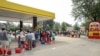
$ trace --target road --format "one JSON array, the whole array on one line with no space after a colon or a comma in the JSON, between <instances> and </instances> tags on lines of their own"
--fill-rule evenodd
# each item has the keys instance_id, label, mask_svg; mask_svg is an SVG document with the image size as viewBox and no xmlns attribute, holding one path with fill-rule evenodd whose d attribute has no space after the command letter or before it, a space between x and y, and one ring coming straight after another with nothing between
<instances>
[{"instance_id":1,"label":"road","mask_svg":"<svg viewBox=\"0 0 100 56\"><path fill-rule=\"evenodd\" d=\"M46 44L47 45L42 45L39 43L38 43L36 48L34 48L30 51L24 51L20 54L15 54L13 50L13 52L12 56L100 56L100 40L92 40L85 38L87 37L78 38L74 38L61 36L57 36L56 38L56 42L50 45Z\"/></svg>"}]
</instances>

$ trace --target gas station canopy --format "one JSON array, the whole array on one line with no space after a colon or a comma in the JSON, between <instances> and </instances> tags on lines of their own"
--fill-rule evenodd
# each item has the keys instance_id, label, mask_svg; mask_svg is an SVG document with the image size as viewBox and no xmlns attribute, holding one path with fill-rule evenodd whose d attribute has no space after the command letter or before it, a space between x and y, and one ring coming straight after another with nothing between
<instances>
[{"instance_id":1,"label":"gas station canopy","mask_svg":"<svg viewBox=\"0 0 100 56\"><path fill-rule=\"evenodd\" d=\"M24 22L31 23L32 22L32 18L35 17L37 17L37 21L42 21L49 20L53 20L55 18L55 14L51 12L46 11L34 8L33 8L26 6L14 3L6 1L7 0L0 0L0 19L1 21L5 21L18 22L21 20Z\"/></svg>"}]
</instances>

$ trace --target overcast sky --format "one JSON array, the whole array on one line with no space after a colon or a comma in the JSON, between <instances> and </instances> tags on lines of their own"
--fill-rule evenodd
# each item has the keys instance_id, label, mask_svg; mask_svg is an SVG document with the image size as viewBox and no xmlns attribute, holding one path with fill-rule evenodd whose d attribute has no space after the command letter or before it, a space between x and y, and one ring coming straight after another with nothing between
<instances>
[{"instance_id":1,"label":"overcast sky","mask_svg":"<svg viewBox=\"0 0 100 56\"><path fill-rule=\"evenodd\" d=\"M10 1L21 4L32 7L42 9L48 11L56 13L55 14L55 20L54 21L62 23L62 22L66 22L73 25L75 23L74 19L75 18L71 16L72 7L72 3L71 0L7 0Z\"/></svg>"}]
</instances>

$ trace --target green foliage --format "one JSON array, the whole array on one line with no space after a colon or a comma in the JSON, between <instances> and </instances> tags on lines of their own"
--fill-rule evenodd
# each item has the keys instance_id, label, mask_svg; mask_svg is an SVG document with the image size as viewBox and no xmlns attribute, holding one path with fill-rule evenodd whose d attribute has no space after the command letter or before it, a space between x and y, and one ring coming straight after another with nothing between
<instances>
[{"instance_id":1,"label":"green foliage","mask_svg":"<svg viewBox=\"0 0 100 56\"><path fill-rule=\"evenodd\" d=\"M90 20L85 19L83 23L82 22L81 26L85 27L86 30L88 30L88 27Z\"/></svg>"},{"instance_id":2,"label":"green foliage","mask_svg":"<svg viewBox=\"0 0 100 56\"><path fill-rule=\"evenodd\" d=\"M10 31L14 31L19 30L20 26L20 25L17 26L12 23L13 22L8 22L6 23L7 27L7 30ZM23 30L28 30L30 26L29 25L27 26L23 25Z\"/></svg>"},{"instance_id":3,"label":"green foliage","mask_svg":"<svg viewBox=\"0 0 100 56\"><path fill-rule=\"evenodd\" d=\"M41 24L43 24L42 29L45 30L52 30L57 31L61 30L61 29L64 31L66 31L67 26L72 26L69 24L64 22L64 27L61 26L59 22L55 22L52 20L47 20L49 21L45 21ZM63 28L64 29L62 29L62 28Z\"/></svg>"},{"instance_id":4,"label":"green foliage","mask_svg":"<svg viewBox=\"0 0 100 56\"><path fill-rule=\"evenodd\" d=\"M82 18L85 19L83 18L88 19L92 21L96 21L100 19L100 0L72 0L73 4L73 9L72 13L75 18L76 19L81 20Z\"/></svg>"},{"instance_id":5,"label":"green foliage","mask_svg":"<svg viewBox=\"0 0 100 56\"><path fill-rule=\"evenodd\" d=\"M6 23L7 27L7 30L10 31L14 31L18 29L17 25L16 27L12 22L8 22Z\"/></svg>"},{"instance_id":6,"label":"green foliage","mask_svg":"<svg viewBox=\"0 0 100 56\"><path fill-rule=\"evenodd\" d=\"M67 27L71 27L71 25L67 23L66 24Z\"/></svg>"},{"instance_id":7,"label":"green foliage","mask_svg":"<svg viewBox=\"0 0 100 56\"><path fill-rule=\"evenodd\" d=\"M49 24L47 24L45 30L50 30L50 28Z\"/></svg>"},{"instance_id":8,"label":"green foliage","mask_svg":"<svg viewBox=\"0 0 100 56\"><path fill-rule=\"evenodd\" d=\"M67 27L65 22L62 22L61 27L61 31L66 31Z\"/></svg>"},{"instance_id":9,"label":"green foliage","mask_svg":"<svg viewBox=\"0 0 100 56\"><path fill-rule=\"evenodd\" d=\"M74 30L79 31L80 29L79 25L76 23L75 24L73 27L74 27Z\"/></svg>"},{"instance_id":10,"label":"green foliage","mask_svg":"<svg viewBox=\"0 0 100 56\"><path fill-rule=\"evenodd\" d=\"M49 21L44 21L43 24L43 29L48 30L52 30L53 28L54 21L52 20L47 20Z\"/></svg>"},{"instance_id":11,"label":"green foliage","mask_svg":"<svg viewBox=\"0 0 100 56\"><path fill-rule=\"evenodd\" d=\"M24 24L23 29L24 30L29 30L30 28L30 26L29 25L25 26Z\"/></svg>"},{"instance_id":12,"label":"green foliage","mask_svg":"<svg viewBox=\"0 0 100 56\"><path fill-rule=\"evenodd\" d=\"M53 30L55 31L59 31L60 29L60 23L55 22L55 24L53 26Z\"/></svg>"},{"instance_id":13,"label":"green foliage","mask_svg":"<svg viewBox=\"0 0 100 56\"><path fill-rule=\"evenodd\" d=\"M89 23L88 22L84 22L84 24L83 22L81 26L85 27L86 30L88 30L88 25Z\"/></svg>"},{"instance_id":14,"label":"green foliage","mask_svg":"<svg viewBox=\"0 0 100 56\"><path fill-rule=\"evenodd\" d=\"M10 31L14 31L19 29L17 27L13 25L14 26L10 26L9 29Z\"/></svg>"}]
</instances>

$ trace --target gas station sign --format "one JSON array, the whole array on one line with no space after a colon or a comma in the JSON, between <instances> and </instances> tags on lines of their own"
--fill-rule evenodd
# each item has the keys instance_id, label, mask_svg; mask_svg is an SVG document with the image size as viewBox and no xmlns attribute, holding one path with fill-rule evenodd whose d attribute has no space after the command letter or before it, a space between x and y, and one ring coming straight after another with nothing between
<instances>
[{"instance_id":1,"label":"gas station sign","mask_svg":"<svg viewBox=\"0 0 100 56\"><path fill-rule=\"evenodd\" d=\"M100 39L100 23L98 22L90 22L89 27L89 29L88 38L95 39Z\"/></svg>"}]
</instances>

